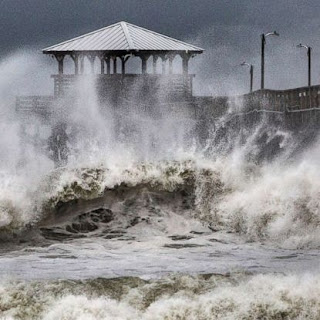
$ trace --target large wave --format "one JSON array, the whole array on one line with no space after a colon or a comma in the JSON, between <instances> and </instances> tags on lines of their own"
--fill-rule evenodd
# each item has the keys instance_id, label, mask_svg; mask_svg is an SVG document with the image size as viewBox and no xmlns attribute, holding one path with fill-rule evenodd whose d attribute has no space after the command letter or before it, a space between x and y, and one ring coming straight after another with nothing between
<instances>
[{"instance_id":1,"label":"large wave","mask_svg":"<svg viewBox=\"0 0 320 320\"><path fill-rule=\"evenodd\" d=\"M57 226L70 230L71 223L77 231L93 232L99 226L112 227L112 221L122 221L123 226L129 227L132 221L139 222L143 217L156 218L155 211L171 212L178 215L192 217L207 225L213 230L224 230L240 233L251 241L263 241L270 240L290 247L311 246L320 246L319 231L319 173L315 150L310 152L314 157L308 161L304 156L301 161L284 165L276 162L259 165L243 162L235 155L217 159L213 161L203 159L134 163L130 165L109 167L102 165L89 168L60 168L45 177L28 197L28 201L19 206L20 198L15 202L2 202L1 228L6 230L34 226L48 227ZM105 224L100 222L107 218Z\"/></svg>"},{"instance_id":2,"label":"large wave","mask_svg":"<svg viewBox=\"0 0 320 320\"><path fill-rule=\"evenodd\" d=\"M315 319L320 318L319 289L320 279L318 275L259 275L251 276L236 273L229 275L173 275L155 280L145 280L138 278L95 279L79 281L23 282L8 282L0 284L0 307L2 319L41 319L45 320L58 319L90 319L95 320L104 319L160 319L176 320L191 319Z\"/></svg>"}]
</instances>

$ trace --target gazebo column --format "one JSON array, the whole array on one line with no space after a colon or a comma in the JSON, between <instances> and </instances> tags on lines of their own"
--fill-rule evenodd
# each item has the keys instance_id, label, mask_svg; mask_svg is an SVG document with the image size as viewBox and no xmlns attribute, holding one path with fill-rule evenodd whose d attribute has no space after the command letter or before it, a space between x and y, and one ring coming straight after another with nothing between
<instances>
[{"instance_id":1,"label":"gazebo column","mask_svg":"<svg viewBox=\"0 0 320 320\"><path fill-rule=\"evenodd\" d=\"M117 57L113 57L113 73L116 74L117 74Z\"/></svg>"},{"instance_id":2,"label":"gazebo column","mask_svg":"<svg viewBox=\"0 0 320 320\"><path fill-rule=\"evenodd\" d=\"M110 75L111 71L110 61L110 57L108 56L104 58L107 66L107 74Z\"/></svg>"},{"instance_id":3,"label":"gazebo column","mask_svg":"<svg viewBox=\"0 0 320 320\"><path fill-rule=\"evenodd\" d=\"M130 55L128 56L121 56L122 68L122 75L126 74L125 73L125 67L126 63L130 57Z\"/></svg>"},{"instance_id":4,"label":"gazebo column","mask_svg":"<svg viewBox=\"0 0 320 320\"><path fill-rule=\"evenodd\" d=\"M84 55L81 55L79 59L80 61L80 74L83 74L84 72Z\"/></svg>"},{"instance_id":5,"label":"gazebo column","mask_svg":"<svg viewBox=\"0 0 320 320\"><path fill-rule=\"evenodd\" d=\"M59 75L62 75L64 73L63 62L65 55L61 54L56 54L55 56L58 62L58 71Z\"/></svg>"},{"instance_id":6,"label":"gazebo column","mask_svg":"<svg viewBox=\"0 0 320 320\"><path fill-rule=\"evenodd\" d=\"M89 55L87 55L87 57L90 62L91 70L91 74L94 74L94 64L96 56L93 54Z\"/></svg>"},{"instance_id":7,"label":"gazebo column","mask_svg":"<svg viewBox=\"0 0 320 320\"><path fill-rule=\"evenodd\" d=\"M99 58L100 58L101 70L100 69L101 73L101 74L105 74L105 59L103 55L100 55Z\"/></svg>"},{"instance_id":8,"label":"gazebo column","mask_svg":"<svg viewBox=\"0 0 320 320\"><path fill-rule=\"evenodd\" d=\"M149 57L149 55L141 55L140 57L142 61L142 74L147 74L147 61Z\"/></svg>"},{"instance_id":9,"label":"gazebo column","mask_svg":"<svg viewBox=\"0 0 320 320\"><path fill-rule=\"evenodd\" d=\"M175 55L170 55L168 59L169 59L169 74L173 74L173 61L175 57Z\"/></svg>"},{"instance_id":10,"label":"gazebo column","mask_svg":"<svg viewBox=\"0 0 320 320\"><path fill-rule=\"evenodd\" d=\"M70 55L73 61L74 61L75 69L75 75L78 75L79 73L79 54L77 53L73 54Z\"/></svg>"},{"instance_id":11,"label":"gazebo column","mask_svg":"<svg viewBox=\"0 0 320 320\"><path fill-rule=\"evenodd\" d=\"M126 62L124 57L121 57L121 71L123 76L125 73L125 62Z\"/></svg>"},{"instance_id":12,"label":"gazebo column","mask_svg":"<svg viewBox=\"0 0 320 320\"><path fill-rule=\"evenodd\" d=\"M159 57L157 55L153 55L153 74L156 74L157 72L157 61Z\"/></svg>"},{"instance_id":13,"label":"gazebo column","mask_svg":"<svg viewBox=\"0 0 320 320\"><path fill-rule=\"evenodd\" d=\"M189 60L191 56L189 55L191 54L183 54L181 55L182 59L182 67L183 75L186 76L188 75L189 71Z\"/></svg>"},{"instance_id":14,"label":"gazebo column","mask_svg":"<svg viewBox=\"0 0 320 320\"><path fill-rule=\"evenodd\" d=\"M162 61L162 74L166 74L166 67L167 57L164 55L159 56L161 57Z\"/></svg>"}]
</instances>

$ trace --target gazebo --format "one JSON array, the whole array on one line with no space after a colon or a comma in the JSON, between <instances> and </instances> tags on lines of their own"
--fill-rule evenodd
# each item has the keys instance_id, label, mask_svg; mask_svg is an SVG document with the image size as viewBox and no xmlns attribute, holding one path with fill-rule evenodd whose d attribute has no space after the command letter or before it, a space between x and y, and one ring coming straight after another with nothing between
<instances>
[{"instance_id":1,"label":"gazebo","mask_svg":"<svg viewBox=\"0 0 320 320\"><path fill-rule=\"evenodd\" d=\"M89 61L90 73L94 74L98 74L98 77L103 83L102 87L110 91L112 79L121 77L122 80L127 77L136 79L139 76L145 79L166 78L172 85L172 81L185 84L185 89L192 95L192 79L194 75L190 75L188 69L190 58L203 52L203 49L175 39L126 22L119 22L104 28L100 29L43 49L43 53L51 55L55 57L58 63L58 75L53 75L55 82L55 95L60 95L65 92L65 88L70 88L74 80L84 74L84 63ZM126 72L126 64L131 57L139 57L141 60L141 73L133 75ZM66 56L70 56L74 63L74 74L64 74L64 62ZM182 63L182 72L179 74L173 74L173 61L176 56L180 56ZM158 59L161 59L162 65L161 72L157 73L157 65ZM148 72L148 62L152 57L152 72ZM96 72L96 67L97 59L99 62L99 72ZM125 84L126 80L121 82ZM117 69L121 66L121 70Z\"/></svg>"}]
</instances>

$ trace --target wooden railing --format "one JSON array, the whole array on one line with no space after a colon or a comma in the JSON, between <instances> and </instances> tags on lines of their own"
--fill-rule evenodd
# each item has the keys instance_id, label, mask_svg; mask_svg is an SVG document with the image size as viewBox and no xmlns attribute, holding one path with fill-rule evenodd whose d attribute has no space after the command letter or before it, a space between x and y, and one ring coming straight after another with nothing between
<instances>
[{"instance_id":1,"label":"wooden railing","mask_svg":"<svg viewBox=\"0 0 320 320\"><path fill-rule=\"evenodd\" d=\"M168 95L162 100L170 103L170 99L167 99L171 92L175 97L171 102L178 106L180 101L179 108L188 108L194 110L197 119L214 121L226 115L230 115L225 119L236 117L259 118L261 114L266 114L270 117L279 115L294 123L320 122L320 89L320 85L310 87L306 87L284 90L259 90L249 94L231 97L194 97L186 105L188 94L185 94L186 86L191 86L192 80L192 75L187 78L188 84L185 83L186 79L178 75L168 75L168 79L163 82L157 80L163 78L161 75L147 75L148 79L146 83L151 83L151 87L158 91L157 86L171 86L171 91L162 94ZM124 101L130 102L135 101L135 97L139 98L139 94L152 95L157 95L148 86L147 90L143 85L143 75L126 75L127 87L125 84L121 89L121 82L125 79L120 75L102 75L99 82L101 86L100 90L105 91L111 76L113 77L111 82L120 88L116 93ZM17 97L16 104L17 111L21 114L33 114L48 118L52 112L53 102L60 96L57 92L55 96L23 96ZM66 90L74 85L75 75L65 75L61 77L53 76L55 82L60 83L55 86L55 90L61 90L61 86ZM123 89L135 84L138 89L133 88L132 92L127 92ZM151 105L152 102L146 100L145 105ZM155 102L161 107L161 99ZM114 80L118 77L119 83ZM95 77L99 78L99 74ZM111 90L107 93L110 94Z\"/></svg>"},{"instance_id":2,"label":"wooden railing","mask_svg":"<svg viewBox=\"0 0 320 320\"><path fill-rule=\"evenodd\" d=\"M144 97L157 94L170 97L192 96L192 82L194 75L190 74L187 77L181 74L161 75L163 74L112 74L108 75L105 74L101 75L54 75L50 76L54 79L54 96L58 97L71 92L76 88L76 83L82 79L87 80L92 79L95 86L99 88L99 93L103 94L102 90L112 96L114 92L117 96L120 91L123 96L134 95L139 96L139 91L141 91Z\"/></svg>"},{"instance_id":3,"label":"wooden railing","mask_svg":"<svg viewBox=\"0 0 320 320\"><path fill-rule=\"evenodd\" d=\"M317 109L320 108L320 85L315 86L295 88L296 89L280 90L259 90L242 96L238 96L229 98L229 104L231 111L240 112L246 112L254 110L261 110L273 112L301 112L313 109Z\"/></svg>"}]
</instances>

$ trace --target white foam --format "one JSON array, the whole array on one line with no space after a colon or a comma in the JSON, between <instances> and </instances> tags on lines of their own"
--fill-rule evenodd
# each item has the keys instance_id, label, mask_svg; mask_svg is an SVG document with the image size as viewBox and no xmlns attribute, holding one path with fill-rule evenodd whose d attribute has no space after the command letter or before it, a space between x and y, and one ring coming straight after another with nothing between
<instances>
[{"instance_id":1,"label":"white foam","mask_svg":"<svg viewBox=\"0 0 320 320\"><path fill-rule=\"evenodd\" d=\"M136 281L134 286L130 285L130 280L118 279L119 283L97 282L96 286L83 287L83 283L30 283L1 286L0 306L4 311L2 315L7 320L23 315L27 318L35 317L43 320L60 319L72 320L87 319L93 320L112 319L148 320L183 319L276 319L280 318L297 319L318 319L320 315L320 279L319 274L284 275L259 275L251 277L246 277L240 274L233 274L230 279L217 276L210 277L206 280L200 277L182 276L168 277L146 283ZM110 296L102 293L110 291Z\"/></svg>"}]
</instances>

